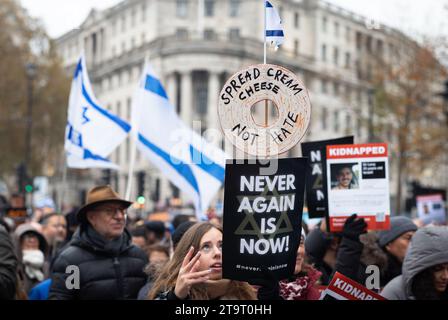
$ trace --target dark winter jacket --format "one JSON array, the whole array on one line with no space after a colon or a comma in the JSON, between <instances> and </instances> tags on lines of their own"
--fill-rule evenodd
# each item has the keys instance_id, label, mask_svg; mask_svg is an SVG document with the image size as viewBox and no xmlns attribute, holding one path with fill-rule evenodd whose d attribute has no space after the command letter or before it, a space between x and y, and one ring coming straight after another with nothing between
<instances>
[{"instance_id":1,"label":"dark winter jacket","mask_svg":"<svg viewBox=\"0 0 448 320\"><path fill-rule=\"evenodd\" d=\"M146 282L146 276L143 270L148 261L146 254L139 248L131 243L131 236L127 230L117 239L106 242L92 227L88 226L86 228L78 229L69 245L58 257L53 265L52 282L49 298L62 300L77 299L89 300L94 299L114 300L119 299L136 299L139 290ZM75 284L73 279L76 272L66 273L66 268L72 265L79 268L79 290L66 288L66 279L69 284Z\"/></svg>"},{"instance_id":2,"label":"dark winter jacket","mask_svg":"<svg viewBox=\"0 0 448 320\"><path fill-rule=\"evenodd\" d=\"M413 279L421 272L429 268L439 264L448 263L448 227L440 227L427 227L420 229L414 234L405 257L402 268L402 275L398 276L388 283L381 293L381 295L390 300L415 300L412 290Z\"/></svg>"},{"instance_id":3,"label":"dark winter jacket","mask_svg":"<svg viewBox=\"0 0 448 320\"><path fill-rule=\"evenodd\" d=\"M10 236L4 227L0 225L0 300L14 299L16 291L16 274L18 263Z\"/></svg>"},{"instance_id":4,"label":"dark winter jacket","mask_svg":"<svg viewBox=\"0 0 448 320\"><path fill-rule=\"evenodd\" d=\"M387 252L386 254L388 259L387 266L383 273L381 277L381 287L383 287L388 284L391 280L402 274L402 263L394 256Z\"/></svg>"},{"instance_id":5,"label":"dark winter jacket","mask_svg":"<svg viewBox=\"0 0 448 320\"><path fill-rule=\"evenodd\" d=\"M364 279L363 269L360 260L363 249L363 245L360 241L356 241L342 236L337 254L335 269L333 269L323 261L324 255L330 244L332 235L328 235L324 233L319 229L315 229L306 237L305 248L306 252L309 257L313 267L323 274L320 279L322 285L328 285L333 275L337 271L355 281L362 283Z\"/></svg>"}]
</instances>

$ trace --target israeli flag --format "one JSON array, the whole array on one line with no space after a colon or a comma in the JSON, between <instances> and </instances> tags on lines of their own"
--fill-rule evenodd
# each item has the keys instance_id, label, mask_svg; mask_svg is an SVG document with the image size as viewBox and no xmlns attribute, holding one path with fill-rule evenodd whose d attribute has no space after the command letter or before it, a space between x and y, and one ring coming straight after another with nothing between
<instances>
[{"instance_id":1,"label":"israeli flag","mask_svg":"<svg viewBox=\"0 0 448 320\"><path fill-rule=\"evenodd\" d=\"M266 31L266 42L270 42L270 43L274 44L276 49L284 42L284 34L282 22L280 17L277 11L269 1L265 1L266 28L265 33Z\"/></svg>"},{"instance_id":2,"label":"israeli flag","mask_svg":"<svg viewBox=\"0 0 448 320\"><path fill-rule=\"evenodd\" d=\"M103 168L118 169L118 166L107 159L107 158L114 150L126 137L131 128L129 124L107 110L100 106L93 93L87 72L84 55L81 55L75 70L69 99L68 118L65 137L65 148L67 155L67 166L71 168Z\"/></svg>"},{"instance_id":3,"label":"israeli flag","mask_svg":"<svg viewBox=\"0 0 448 320\"><path fill-rule=\"evenodd\" d=\"M179 117L169 99L160 81L148 63L145 66L141 80L134 96L132 108L132 126L138 150L145 156L175 185L190 196L195 206L197 218L201 220L206 220L205 214L213 198L223 183L225 174L225 164L226 154L220 149L209 143L187 126Z\"/></svg>"}]
</instances>

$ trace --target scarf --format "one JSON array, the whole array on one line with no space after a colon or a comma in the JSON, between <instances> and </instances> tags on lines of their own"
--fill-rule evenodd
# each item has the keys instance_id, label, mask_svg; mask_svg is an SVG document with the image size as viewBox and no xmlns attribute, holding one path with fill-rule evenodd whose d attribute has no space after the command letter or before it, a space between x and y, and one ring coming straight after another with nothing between
<instances>
[{"instance_id":1,"label":"scarf","mask_svg":"<svg viewBox=\"0 0 448 320\"><path fill-rule=\"evenodd\" d=\"M296 277L293 281L289 281L285 280L279 282L279 292L281 297L286 300L306 300L310 290L315 284L319 278L323 274L318 271L314 269L310 269L306 275Z\"/></svg>"},{"instance_id":2,"label":"scarf","mask_svg":"<svg viewBox=\"0 0 448 320\"><path fill-rule=\"evenodd\" d=\"M40 282L44 280L44 272L43 274L42 269L44 262L44 257L43 253L39 250L23 250L22 252L23 256L22 261L25 268L25 272L30 279L35 279Z\"/></svg>"}]
</instances>

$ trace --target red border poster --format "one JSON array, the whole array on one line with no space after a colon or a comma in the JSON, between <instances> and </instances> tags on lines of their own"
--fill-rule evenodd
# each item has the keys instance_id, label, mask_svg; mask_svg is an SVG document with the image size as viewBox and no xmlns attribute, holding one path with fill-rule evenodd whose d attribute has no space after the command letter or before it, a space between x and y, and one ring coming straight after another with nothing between
<instances>
[{"instance_id":1,"label":"red border poster","mask_svg":"<svg viewBox=\"0 0 448 320\"><path fill-rule=\"evenodd\" d=\"M322 293L321 300L350 300L357 301L362 300L366 301L371 300L388 300L380 295L368 289L360 284L341 274L336 272L326 290Z\"/></svg>"},{"instance_id":2,"label":"red border poster","mask_svg":"<svg viewBox=\"0 0 448 320\"><path fill-rule=\"evenodd\" d=\"M337 232L341 231L346 219L354 213L365 219L369 230L381 230L389 228L390 220L390 206L389 183L388 160L388 151L387 144L381 143L375 144L337 145L331 146L327 146L327 179L329 210L330 232Z\"/></svg>"}]
</instances>

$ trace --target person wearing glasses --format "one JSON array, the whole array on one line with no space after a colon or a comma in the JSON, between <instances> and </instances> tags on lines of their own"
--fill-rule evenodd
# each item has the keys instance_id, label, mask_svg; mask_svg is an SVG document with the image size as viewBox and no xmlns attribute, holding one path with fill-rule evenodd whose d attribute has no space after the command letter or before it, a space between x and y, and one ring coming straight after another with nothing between
<instances>
[{"instance_id":1,"label":"person wearing glasses","mask_svg":"<svg viewBox=\"0 0 448 320\"><path fill-rule=\"evenodd\" d=\"M144 286L147 278L143 270L148 261L147 256L144 251L132 244L132 237L126 228L127 208L133 203L123 199L109 186L99 186L90 190L87 195L86 204L78 210L77 216L80 226L75 233L69 246L60 253L53 265L51 278L52 282L50 290L49 299L66 300L94 300L136 299L140 288Z\"/></svg>"}]
</instances>

